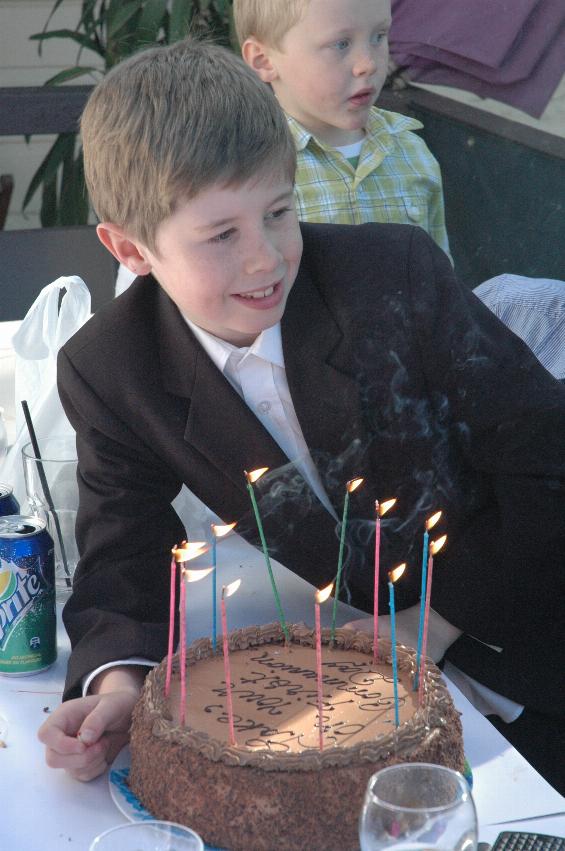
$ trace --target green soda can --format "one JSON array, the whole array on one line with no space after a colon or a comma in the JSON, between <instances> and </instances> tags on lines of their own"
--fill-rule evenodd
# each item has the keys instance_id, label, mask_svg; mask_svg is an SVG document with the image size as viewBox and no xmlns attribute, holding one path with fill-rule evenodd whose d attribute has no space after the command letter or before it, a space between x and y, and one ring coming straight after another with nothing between
<instances>
[{"instance_id":1,"label":"green soda can","mask_svg":"<svg viewBox=\"0 0 565 851\"><path fill-rule=\"evenodd\" d=\"M53 540L47 531L45 522L38 518L19 515L8 515L0 518L0 674L18 676L35 674L51 666L56 658L56 627Z\"/></svg>"}]
</instances>

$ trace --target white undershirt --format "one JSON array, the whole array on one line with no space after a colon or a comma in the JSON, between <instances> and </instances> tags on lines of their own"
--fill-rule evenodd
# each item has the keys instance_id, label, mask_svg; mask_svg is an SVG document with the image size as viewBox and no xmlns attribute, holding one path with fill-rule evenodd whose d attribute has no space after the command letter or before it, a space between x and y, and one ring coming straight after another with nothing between
<instances>
[{"instance_id":1,"label":"white undershirt","mask_svg":"<svg viewBox=\"0 0 565 851\"><path fill-rule=\"evenodd\" d=\"M364 143L364 138L358 141L344 146L335 146L335 149L341 153L346 159L354 158L359 156Z\"/></svg>"},{"instance_id":2,"label":"white undershirt","mask_svg":"<svg viewBox=\"0 0 565 851\"><path fill-rule=\"evenodd\" d=\"M337 521L337 516L331 504L310 454L297 417L288 386L284 361L280 324L264 330L249 347L239 348L210 334L185 317L186 322L212 361L246 403L292 463L293 462L325 508ZM498 714L506 723L515 720L524 708L501 696L469 677L454 666L450 664L449 675L466 695L483 714ZM432 658L439 660L450 645L462 633L436 612L430 610L428 644ZM400 641L403 625L410 636L415 632L420 609L419 604L397 614ZM87 693L91 680L103 670L117 665L138 664L153 666L155 662L133 657L127 660L110 662L96 669L83 679L83 694ZM407 638L403 641L415 647L415 641Z\"/></svg>"}]
</instances>

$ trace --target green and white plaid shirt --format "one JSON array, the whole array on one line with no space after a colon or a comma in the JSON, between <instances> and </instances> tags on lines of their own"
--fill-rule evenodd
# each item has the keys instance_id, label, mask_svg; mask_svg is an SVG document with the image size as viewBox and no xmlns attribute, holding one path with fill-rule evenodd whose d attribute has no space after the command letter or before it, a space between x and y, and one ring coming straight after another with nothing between
<instances>
[{"instance_id":1,"label":"green and white plaid shirt","mask_svg":"<svg viewBox=\"0 0 565 851\"><path fill-rule=\"evenodd\" d=\"M449 247L445 221L441 173L438 163L423 140L412 131L423 126L418 120L374 107L370 111L365 137L356 168L336 149L321 142L292 117L287 118L297 148L296 203L298 218L303 221L354 224L370 222L387 222L420 225L449 256Z\"/></svg>"}]
</instances>

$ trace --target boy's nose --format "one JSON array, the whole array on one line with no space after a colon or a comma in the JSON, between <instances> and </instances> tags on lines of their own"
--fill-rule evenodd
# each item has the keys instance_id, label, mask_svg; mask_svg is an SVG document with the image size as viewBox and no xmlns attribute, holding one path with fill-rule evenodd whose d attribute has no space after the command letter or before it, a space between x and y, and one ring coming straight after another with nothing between
<instances>
[{"instance_id":1,"label":"boy's nose","mask_svg":"<svg viewBox=\"0 0 565 851\"><path fill-rule=\"evenodd\" d=\"M263 238L258 240L254 245L250 247L245 259L245 272L250 275L260 272L271 272L278 268L281 264L282 256L277 246L269 239Z\"/></svg>"},{"instance_id":2,"label":"boy's nose","mask_svg":"<svg viewBox=\"0 0 565 851\"><path fill-rule=\"evenodd\" d=\"M371 76L377 71L377 61L374 53L374 49L367 49L358 54L354 62L353 71L354 76Z\"/></svg>"}]
</instances>

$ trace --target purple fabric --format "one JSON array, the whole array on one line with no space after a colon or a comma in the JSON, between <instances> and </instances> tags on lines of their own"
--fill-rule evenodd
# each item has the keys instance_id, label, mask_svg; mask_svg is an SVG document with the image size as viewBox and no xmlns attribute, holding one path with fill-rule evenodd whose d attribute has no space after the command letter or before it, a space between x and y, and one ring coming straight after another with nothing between
<instances>
[{"instance_id":1,"label":"purple fabric","mask_svg":"<svg viewBox=\"0 0 565 851\"><path fill-rule=\"evenodd\" d=\"M430 45L494 68L502 64L524 25L535 9L546 5L546 0L392 0L392 25L390 35L391 44L404 42Z\"/></svg>"},{"instance_id":2,"label":"purple fabric","mask_svg":"<svg viewBox=\"0 0 565 851\"><path fill-rule=\"evenodd\" d=\"M509 50L502 64L498 67L492 67L460 55L445 50L440 47L418 43L414 44L394 43L395 55L398 47L403 54L415 55L448 66L486 81L501 84L511 83L528 77L542 58L547 49L555 39L557 34L565 27L565 0L545 0L545 10L543 15L534 13L529 18Z\"/></svg>"},{"instance_id":3,"label":"purple fabric","mask_svg":"<svg viewBox=\"0 0 565 851\"><path fill-rule=\"evenodd\" d=\"M563 31L528 78L508 85L491 83L451 68L435 64L417 57L410 57L407 70L409 78L416 82L450 86L470 91L484 98L492 98L522 110L536 118L540 117L560 82L565 70L565 29Z\"/></svg>"},{"instance_id":4,"label":"purple fabric","mask_svg":"<svg viewBox=\"0 0 565 851\"><path fill-rule=\"evenodd\" d=\"M483 0L475 0L462 8L460 0L393 0L393 31L391 35L391 53L397 65L406 69L410 79L418 82L451 86L468 90L482 97L491 97L521 109L535 117L540 116L565 72L565 0L540 0L527 4L525 0L512 0L517 12L526 13L526 6L530 5L530 15L520 17L521 27L516 28L516 17L509 22L507 8L501 15L501 5L508 5L502 0L488 0L488 11ZM404 40L419 21L423 21L422 7L438 9L442 2L445 6L445 14L440 26L432 19L425 28L422 22L421 37L415 41L398 40L398 32ZM491 45L490 23L506 47L505 56L488 49ZM454 16L458 9L460 13L459 27L468 33L466 39L455 40L454 33L457 28ZM483 47L483 62L475 58ZM410 27L404 25L412 8ZM492 15L495 9L500 20L496 23ZM399 22L395 20L397 12L403 12ZM515 36L510 42L509 33Z\"/></svg>"}]
</instances>

